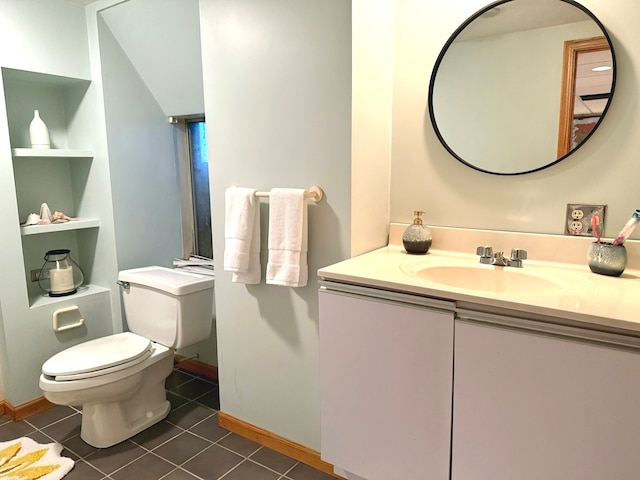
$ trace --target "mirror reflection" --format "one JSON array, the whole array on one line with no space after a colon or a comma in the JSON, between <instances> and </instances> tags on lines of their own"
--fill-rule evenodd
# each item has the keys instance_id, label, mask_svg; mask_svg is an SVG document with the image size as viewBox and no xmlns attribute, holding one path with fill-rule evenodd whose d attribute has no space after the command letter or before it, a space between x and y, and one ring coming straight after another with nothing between
<instances>
[{"instance_id":1,"label":"mirror reflection","mask_svg":"<svg viewBox=\"0 0 640 480\"><path fill-rule=\"evenodd\" d=\"M570 155L592 135L606 114L615 86L615 58L609 38L603 26L587 9L571 0L505 0L493 3L470 17L450 38L436 61L429 88L429 113L438 138L453 156L470 167L488 173L503 175L513 175L533 172L554 164Z\"/></svg>"},{"instance_id":2,"label":"mirror reflection","mask_svg":"<svg viewBox=\"0 0 640 480\"><path fill-rule=\"evenodd\" d=\"M563 74L558 141L558 159L567 154L588 138L599 122L607 107L611 96L613 81L613 54L605 37L595 37L590 39L582 39L565 41L564 48Z\"/></svg>"}]
</instances>

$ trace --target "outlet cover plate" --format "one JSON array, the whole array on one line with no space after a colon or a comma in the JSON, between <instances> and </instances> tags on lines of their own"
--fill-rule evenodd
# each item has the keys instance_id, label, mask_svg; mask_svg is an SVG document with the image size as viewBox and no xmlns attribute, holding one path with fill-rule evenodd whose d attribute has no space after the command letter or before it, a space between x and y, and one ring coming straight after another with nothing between
<instances>
[{"instance_id":1,"label":"outlet cover plate","mask_svg":"<svg viewBox=\"0 0 640 480\"><path fill-rule=\"evenodd\" d=\"M592 227L591 220L593 216L599 216L599 233L604 236L605 222L605 217L606 205L584 204L567 204L565 223L565 234L577 236L595 236Z\"/></svg>"}]
</instances>

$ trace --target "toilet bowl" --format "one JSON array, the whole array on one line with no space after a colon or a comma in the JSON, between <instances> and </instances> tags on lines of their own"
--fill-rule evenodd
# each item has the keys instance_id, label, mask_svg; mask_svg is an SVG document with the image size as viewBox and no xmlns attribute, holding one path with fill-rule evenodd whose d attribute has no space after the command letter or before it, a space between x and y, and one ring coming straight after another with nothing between
<instances>
[{"instance_id":1,"label":"toilet bowl","mask_svg":"<svg viewBox=\"0 0 640 480\"><path fill-rule=\"evenodd\" d=\"M119 279L126 286L123 295L128 324L132 331L120 333L78 344L54 355L43 364L39 385L45 397L53 404L82 407L81 439L97 448L106 448L127 439L163 419L169 413L170 405L166 398L165 381L173 369L174 349L207 339L211 330L213 295L213 278L158 266L120 272Z\"/></svg>"},{"instance_id":2,"label":"toilet bowl","mask_svg":"<svg viewBox=\"0 0 640 480\"><path fill-rule=\"evenodd\" d=\"M82 407L81 439L92 445L101 448L116 444L152 425L166 416L171 407L166 397L164 382L173 369L173 353L171 349L129 332L125 332L83 343L64 351L45 362L40 380L40 387L47 399L54 404ZM74 365L73 358L96 358L96 351L110 349L122 357L104 363L119 363L87 372L84 368L70 370L63 365ZM133 359L125 358L130 354L122 346L137 349L146 342L147 346L142 354Z\"/></svg>"}]
</instances>

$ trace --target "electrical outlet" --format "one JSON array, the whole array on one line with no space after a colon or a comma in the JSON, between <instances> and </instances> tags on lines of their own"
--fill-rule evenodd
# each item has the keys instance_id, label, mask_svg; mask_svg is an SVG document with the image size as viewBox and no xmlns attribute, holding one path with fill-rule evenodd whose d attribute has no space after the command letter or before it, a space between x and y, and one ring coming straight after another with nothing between
<instances>
[{"instance_id":1,"label":"electrical outlet","mask_svg":"<svg viewBox=\"0 0 640 480\"><path fill-rule=\"evenodd\" d=\"M569 225L569 231L573 234L578 235L584 230L583 225L581 221L571 221Z\"/></svg>"},{"instance_id":2,"label":"electrical outlet","mask_svg":"<svg viewBox=\"0 0 640 480\"><path fill-rule=\"evenodd\" d=\"M605 215L606 205L574 204L567 204L565 223L565 234L569 235L586 236L594 236L592 225L592 217L595 216L599 217L598 226L600 234L603 235L605 224Z\"/></svg>"}]
</instances>

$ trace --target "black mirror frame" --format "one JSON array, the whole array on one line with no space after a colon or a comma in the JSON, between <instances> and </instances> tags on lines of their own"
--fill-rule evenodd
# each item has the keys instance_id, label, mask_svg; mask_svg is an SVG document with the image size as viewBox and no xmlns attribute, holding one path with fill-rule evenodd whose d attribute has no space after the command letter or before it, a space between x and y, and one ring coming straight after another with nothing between
<instances>
[{"instance_id":1,"label":"black mirror frame","mask_svg":"<svg viewBox=\"0 0 640 480\"><path fill-rule=\"evenodd\" d=\"M505 176L522 175L539 171L550 167L569 157L591 138L604 119L613 99L616 84L617 68L616 57L611 39L603 24L590 10L573 0L557 0L571 5L581 10L595 22L601 30L609 45L611 52L613 67L610 98L604 109L600 120L582 141L574 148L561 157L538 168L520 172L494 172L475 166L457 155L444 139L437 125L433 105L433 92L438 69L448 49L462 31L479 17L496 7L516 0L498 0L477 11L458 27L449 38L441 50L432 70L428 92L428 110L432 126L440 142L453 157L465 165L475 170L492 175Z\"/></svg>"}]
</instances>

